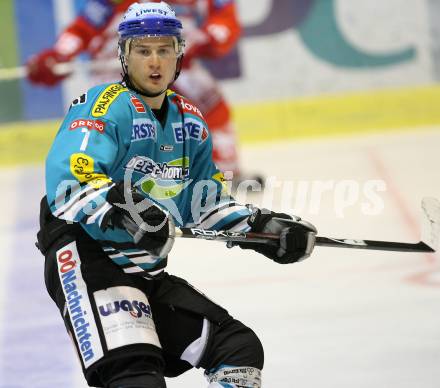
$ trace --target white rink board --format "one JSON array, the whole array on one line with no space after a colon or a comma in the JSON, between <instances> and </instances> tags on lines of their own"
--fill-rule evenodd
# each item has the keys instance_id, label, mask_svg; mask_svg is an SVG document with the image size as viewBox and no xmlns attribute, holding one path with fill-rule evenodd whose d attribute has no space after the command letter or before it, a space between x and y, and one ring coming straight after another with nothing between
<instances>
[{"instance_id":1,"label":"white rink board","mask_svg":"<svg viewBox=\"0 0 440 388\"><path fill-rule=\"evenodd\" d=\"M311 51L299 34L299 24L276 34L241 38L239 45L243 74L241 78L227 81L223 83L226 95L234 102L247 102L282 99L293 97L360 91L418 85L435 82L434 68L435 52L438 42L432 34L435 28L430 26L430 13L436 15L437 7L434 1L378 0L317 0L323 2L333 3L335 18L334 22L348 44L365 55L377 55L394 53L410 48L416 51L413 59L388 66L343 67L318 57ZM244 27L253 26L263 21L270 11L271 0L253 0L251 6L248 0L238 1L239 15ZM322 45L335 45L333 41L326 30L320 31ZM330 21L326 19L314 27L319 30ZM336 49L337 56L345 55Z\"/></svg>"},{"instance_id":2,"label":"white rink board","mask_svg":"<svg viewBox=\"0 0 440 388\"><path fill-rule=\"evenodd\" d=\"M289 1L257 0L237 0L238 16L242 25L243 33L237 45L239 60L240 77L226 79L220 83L228 101L235 103L252 103L270 100L281 100L326 94L342 94L350 92L418 86L438 82L439 48L437 27L438 3L433 0L386 0L304 0L295 2L297 8L285 7ZM101 77L95 79L79 66L79 70L63 84L64 102L67 109L71 101L86 90L86 85L95 85L104 81ZM313 27L320 37L319 44L314 44L312 49L301 35L300 26L310 21L318 3L332 4L331 11L326 8L324 19L322 14ZM362 66L350 64L353 56L372 57L390 56L412 49L412 57L386 65L372 65L367 59ZM276 15L276 20L283 16L289 23L277 32L260 31L251 37L245 32L264 23L273 11ZM57 0L56 17L59 29L74 17L73 7L66 7L67 0ZM332 62L329 54L322 56L325 47L332 47L333 57L343 60L344 64ZM337 39L327 31L334 24L341 35ZM119 69L111 76L104 76L105 80L119 79ZM302 7L308 9L299 20L297 15L303 15Z\"/></svg>"},{"instance_id":3,"label":"white rink board","mask_svg":"<svg viewBox=\"0 0 440 388\"><path fill-rule=\"evenodd\" d=\"M229 251L219 243L200 241L177 241L169 261L169 272L184 277L257 332L264 345L266 361L263 377L264 388L306 387L347 388L395 387L404 388L437 388L440 380L440 319L439 310L440 276L438 255L359 251L347 249L317 248L312 258L300 264L280 266L257 254L242 251L238 248ZM299 214L316 224L321 235L327 236L409 241L418 241L420 200L425 195L440 197L439 168L440 131L433 130L380 136L368 136L345 139L276 143L243 148L242 161L248 170L276 176L278 180L331 181L354 180L361 186L369 179L384 180L388 189L381 194L384 210L375 216L364 216L361 211L362 200L344 210L342 219L334 209L335 192L324 193L318 215L307 205ZM0 297L0 387L82 388L86 386L57 311L44 290L42 275L43 260L33 246L39 199L43 191L43 169L38 167L1 170L2 246ZM207 387L201 371L194 370L167 383L170 388ZM275 190L273 209L282 210L281 191ZM255 194L247 199L261 205L263 198Z\"/></svg>"}]
</instances>

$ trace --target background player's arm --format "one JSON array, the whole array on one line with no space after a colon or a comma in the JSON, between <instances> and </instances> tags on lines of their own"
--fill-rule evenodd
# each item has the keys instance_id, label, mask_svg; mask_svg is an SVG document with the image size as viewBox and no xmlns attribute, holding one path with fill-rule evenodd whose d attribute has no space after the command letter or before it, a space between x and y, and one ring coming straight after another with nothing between
<instances>
[{"instance_id":1,"label":"background player's arm","mask_svg":"<svg viewBox=\"0 0 440 388\"><path fill-rule=\"evenodd\" d=\"M27 63L28 79L37 84L42 84L48 86L54 86L70 74L56 74L55 67L57 64L69 62L82 52L89 50L91 40L100 37L110 23L113 17L120 7L124 7L127 1L109 0L104 1L88 0L83 10L75 19L59 36L53 47L42 51L29 59Z\"/></svg>"},{"instance_id":2,"label":"background player's arm","mask_svg":"<svg viewBox=\"0 0 440 388\"><path fill-rule=\"evenodd\" d=\"M184 61L188 63L193 59L198 57L207 58L216 58L226 55L235 45L241 33L241 27L238 19L235 5L233 1L221 1L211 0L209 3L209 13L207 19L200 28L192 33L191 32L185 37L186 41L185 57Z\"/></svg>"}]
</instances>

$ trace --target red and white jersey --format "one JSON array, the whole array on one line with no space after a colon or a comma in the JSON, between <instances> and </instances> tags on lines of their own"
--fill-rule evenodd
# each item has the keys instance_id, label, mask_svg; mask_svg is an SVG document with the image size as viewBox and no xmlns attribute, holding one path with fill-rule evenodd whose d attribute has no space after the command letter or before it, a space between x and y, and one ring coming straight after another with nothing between
<instances>
[{"instance_id":1,"label":"red and white jersey","mask_svg":"<svg viewBox=\"0 0 440 388\"><path fill-rule=\"evenodd\" d=\"M235 44L241 32L241 28L237 18L235 5L233 0L170 0L166 1L175 9L176 14L183 24L186 43L186 54L195 57L215 58L227 54ZM95 58L115 57L117 34L117 27L125 10L135 1L131 0L88 0L83 10L69 26L61 34L55 46L56 50L65 55L72 58L84 51L88 52Z\"/></svg>"}]
</instances>

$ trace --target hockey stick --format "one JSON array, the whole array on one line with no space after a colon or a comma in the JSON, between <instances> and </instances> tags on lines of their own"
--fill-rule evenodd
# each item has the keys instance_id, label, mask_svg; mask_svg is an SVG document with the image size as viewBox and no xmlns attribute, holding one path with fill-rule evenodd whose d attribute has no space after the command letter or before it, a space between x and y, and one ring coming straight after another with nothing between
<instances>
[{"instance_id":1,"label":"hockey stick","mask_svg":"<svg viewBox=\"0 0 440 388\"><path fill-rule=\"evenodd\" d=\"M315 246L376 250L404 252L435 252L437 248L440 234L440 204L438 200L434 198L424 198L422 202L423 220L423 224L422 241L415 243L394 242L390 241L366 240L340 239L317 236ZM175 236L185 238L195 238L230 242L247 242L274 243L280 237L273 234L236 232L207 230L198 228L175 228Z\"/></svg>"},{"instance_id":2,"label":"hockey stick","mask_svg":"<svg viewBox=\"0 0 440 388\"><path fill-rule=\"evenodd\" d=\"M54 73L58 75L65 75L74 72L79 68L89 71L112 70L119 69L121 65L119 61L115 59L109 59L105 60L101 59L100 60L88 61L78 61L65 63L61 63L54 65ZM7 68L0 68L0 81L5 80L11 80L21 79L27 77L28 72L26 66L17 66L19 67Z\"/></svg>"}]
</instances>

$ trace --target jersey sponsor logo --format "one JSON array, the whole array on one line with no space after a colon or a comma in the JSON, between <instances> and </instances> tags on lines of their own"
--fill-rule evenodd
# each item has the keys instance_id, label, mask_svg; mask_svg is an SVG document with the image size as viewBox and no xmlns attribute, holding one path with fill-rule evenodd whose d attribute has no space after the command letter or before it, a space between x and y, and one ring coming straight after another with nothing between
<instances>
[{"instance_id":1,"label":"jersey sponsor logo","mask_svg":"<svg viewBox=\"0 0 440 388\"><path fill-rule=\"evenodd\" d=\"M157 163L153 160L147 157L141 156L135 156L126 164L125 168L134 171L147 175L152 178L164 180L183 180L189 176L189 158L186 157L173 160L169 162Z\"/></svg>"},{"instance_id":2,"label":"jersey sponsor logo","mask_svg":"<svg viewBox=\"0 0 440 388\"><path fill-rule=\"evenodd\" d=\"M185 113L190 113L196 115L203 120L203 116L201 112L197 107L185 100L179 96L176 96L175 99L176 103L180 106L181 110Z\"/></svg>"},{"instance_id":3,"label":"jersey sponsor logo","mask_svg":"<svg viewBox=\"0 0 440 388\"><path fill-rule=\"evenodd\" d=\"M175 140L178 143L183 143L185 140L190 139L196 140L202 142L208 138L209 134L208 130L205 127L200 121L194 119L190 119L186 118L183 126L179 123L172 123Z\"/></svg>"},{"instance_id":4,"label":"jersey sponsor logo","mask_svg":"<svg viewBox=\"0 0 440 388\"><path fill-rule=\"evenodd\" d=\"M104 355L100 344L99 337L87 291L87 287L82 277L80 267L80 261L75 242L72 242L56 252L59 275L64 294L69 315L72 326L83 362L86 368Z\"/></svg>"},{"instance_id":5,"label":"jersey sponsor logo","mask_svg":"<svg viewBox=\"0 0 440 388\"><path fill-rule=\"evenodd\" d=\"M189 179L190 170L189 168L190 162L188 157L176 159L168 162L158 163L147 157L141 156L136 156L126 164L125 169L129 171L134 171L145 175L140 184L141 190L152 198L158 200L164 200L178 196L191 182Z\"/></svg>"},{"instance_id":6,"label":"jersey sponsor logo","mask_svg":"<svg viewBox=\"0 0 440 388\"><path fill-rule=\"evenodd\" d=\"M141 301L133 300L122 299L122 300L113 301L112 303L108 303L104 306L105 305L98 306L99 312L102 316L108 316L112 314L116 314L121 311L125 311L129 313L133 318L139 318L143 316L152 318L152 315L150 306Z\"/></svg>"},{"instance_id":7,"label":"jersey sponsor logo","mask_svg":"<svg viewBox=\"0 0 440 388\"><path fill-rule=\"evenodd\" d=\"M111 182L111 179L104 174L100 173L94 172L94 159L91 157L83 153L76 153L71 155L70 160L70 170L72 174L78 181L82 183L86 183L91 186L95 188L100 188L105 185Z\"/></svg>"},{"instance_id":8,"label":"jersey sponsor logo","mask_svg":"<svg viewBox=\"0 0 440 388\"><path fill-rule=\"evenodd\" d=\"M105 123L99 120L95 120L77 119L72 122L69 127L69 130L74 130L80 128L86 128L90 130L95 130L99 132L100 133L104 133L105 127Z\"/></svg>"},{"instance_id":9,"label":"jersey sponsor logo","mask_svg":"<svg viewBox=\"0 0 440 388\"><path fill-rule=\"evenodd\" d=\"M120 84L112 84L106 88L99 96L94 105L92 109L92 116L97 117L104 116L107 112L110 106L122 92L129 90Z\"/></svg>"},{"instance_id":10,"label":"jersey sponsor logo","mask_svg":"<svg viewBox=\"0 0 440 388\"><path fill-rule=\"evenodd\" d=\"M109 350L136 343L146 343L161 347L152 317L152 312L146 295L141 291L135 288L126 286L117 286L94 292L94 296L100 319L105 340Z\"/></svg>"},{"instance_id":11,"label":"jersey sponsor logo","mask_svg":"<svg viewBox=\"0 0 440 388\"><path fill-rule=\"evenodd\" d=\"M156 127L150 119L146 119L134 119L133 122L131 142L134 142L142 140L151 139L156 140Z\"/></svg>"},{"instance_id":12,"label":"jersey sponsor logo","mask_svg":"<svg viewBox=\"0 0 440 388\"><path fill-rule=\"evenodd\" d=\"M135 109L138 113L145 113L146 111L146 109L144 105L136 96L132 95L131 96L130 100Z\"/></svg>"},{"instance_id":13,"label":"jersey sponsor logo","mask_svg":"<svg viewBox=\"0 0 440 388\"><path fill-rule=\"evenodd\" d=\"M172 152L174 150L174 146L173 145L169 145L163 144L161 145L160 146L160 151L167 152Z\"/></svg>"}]
</instances>

